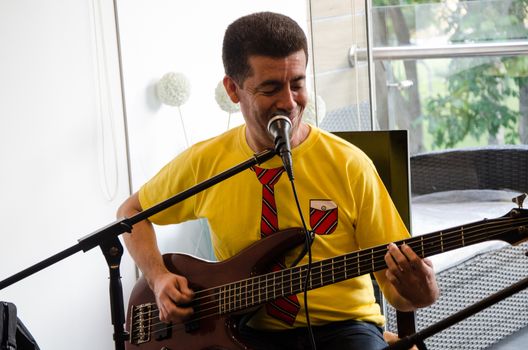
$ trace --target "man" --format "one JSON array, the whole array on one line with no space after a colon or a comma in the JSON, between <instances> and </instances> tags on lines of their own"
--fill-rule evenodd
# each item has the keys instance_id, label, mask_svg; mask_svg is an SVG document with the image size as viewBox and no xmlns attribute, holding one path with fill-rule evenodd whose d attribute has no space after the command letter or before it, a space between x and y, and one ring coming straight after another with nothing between
<instances>
[{"instance_id":1,"label":"man","mask_svg":"<svg viewBox=\"0 0 528 350\"><path fill-rule=\"evenodd\" d=\"M311 250L315 261L382 244L389 244L385 259L388 269L375 273L386 299L399 310L407 311L432 304L439 295L431 263L421 259L407 246L398 247L388 242L408 238L408 234L371 162L359 149L336 137L302 121L302 113L307 103L306 70L308 55L306 36L297 23L283 15L265 12L242 17L231 24L225 32L222 56L226 73L223 82L230 99L239 104L246 124L216 137L197 144L180 154L120 207L117 215L129 217L184 190L250 158L255 153L275 147L267 131L268 121L278 113L291 119L291 142L295 183L303 217L308 218L315 237ZM152 224L171 224L198 218L208 218L215 254L219 260L227 259L263 237L285 228L302 227L302 221L296 205L288 177L284 174L280 157L276 157L254 169L242 172L134 226L132 235L125 235L125 244L154 293L162 322L180 322L193 313L193 309L185 305L194 298L186 278L169 272L164 265L157 246ZM318 349L380 349L386 346L380 327L384 321L374 297L371 280L368 274L313 290L308 293L309 318ZM267 304L246 320L241 329L242 336L256 348L269 349L309 348L306 329L308 321L304 306L304 294L299 294ZM300 247L287 254L283 264L288 267L299 253ZM299 264L308 263L306 255Z\"/></svg>"}]
</instances>

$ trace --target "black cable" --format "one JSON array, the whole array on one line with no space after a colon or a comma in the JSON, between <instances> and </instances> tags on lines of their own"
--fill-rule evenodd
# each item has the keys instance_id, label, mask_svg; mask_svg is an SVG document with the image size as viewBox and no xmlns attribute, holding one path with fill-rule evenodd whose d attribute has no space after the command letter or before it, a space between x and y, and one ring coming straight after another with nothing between
<instances>
[{"instance_id":1,"label":"black cable","mask_svg":"<svg viewBox=\"0 0 528 350\"><path fill-rule=\"evenodd\" d=\"M295 200L306 236L305 243L305 250L308 254L308 266L306 274L306 278L304 282L304 305L306 317L307 327L312 350L316 350L316 344L314 338L313 332L310 321L308 305L308 283L309 277L311 273L312 263L312 255L311 246L315 237L308 231L300 205L297 194L293 178L290 180L292 189L294 196ZM302 258L304 251L303 251L300 256L296 259L295 264Z\"/></svg>"}]
</instances>

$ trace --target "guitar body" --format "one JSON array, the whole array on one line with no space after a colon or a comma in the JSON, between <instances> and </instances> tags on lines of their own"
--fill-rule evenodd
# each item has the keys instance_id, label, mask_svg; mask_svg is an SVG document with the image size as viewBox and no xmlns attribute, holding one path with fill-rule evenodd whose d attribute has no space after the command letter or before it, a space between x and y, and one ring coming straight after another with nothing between
<instances>
[{"instance_id":1,"label":"guitar body","mask_svg":"<svg viewBox=\"0 0 528 350\"><path fill-rule=\"evenodd\" d=\"M126 328L131 335L131 341L126 343L126 350L140 349L145 350L179 350L224 349L228 350L243 349L249 348L237 339L237 329L236 315L227 314L214 315L189 322L184 325L175 325L165 330L158 331L157 328L166 328L167 324L161 324L157 316L157 311L150 315L151 306L155 307L155 298L144 278L140 277L131 294L129 302ZM210 262L202 260L183 254L164 254L164 262L170 271L186 277L194 291L203 291L221 285L246 279L252 276L261 274L279 257L283 256L287 251L303 242L305 238L304 231L300 229L289 229L270 236L255 243L230 259L220 262ZM195 310L200 309L200 304L207 304L207 297L201 299ZM137 326L138 318L147 315L141 326Z\"/></svg>"}]
</instances>

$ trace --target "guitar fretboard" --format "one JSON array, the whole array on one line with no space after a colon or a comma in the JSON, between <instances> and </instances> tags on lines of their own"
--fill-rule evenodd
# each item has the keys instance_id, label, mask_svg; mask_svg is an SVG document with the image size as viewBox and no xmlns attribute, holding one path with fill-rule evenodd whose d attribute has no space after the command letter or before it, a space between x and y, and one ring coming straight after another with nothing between
<instances>
[{"instance_id":1,"label":"guitar fretboard","mask_svg":"<svg viewBox=\"0 0 528 350\"><path fill-rule=\"evenodd\" d=\"M306 280L308 265L303 265L269 273L217 287L214 292L216 308L216 313L223 314L245 309L270 301L282 296L290 295L336 283L387 268L384 257L387 252L387 245L381 245L370 248L327 259L312 263L312 267L307 282ZM409 245L417 255L423 258L481 242L496 239L504 240L511 243L520 240L516 237L508 238L506 234L514 234L518 231L513 230L528 224L528 219L524 217L514 218L508 216L490 220L486 220L399 241L395 243L399 246L403 244ZM525 239L523 234L520 239Z\"/></svg>"}]
</instances>

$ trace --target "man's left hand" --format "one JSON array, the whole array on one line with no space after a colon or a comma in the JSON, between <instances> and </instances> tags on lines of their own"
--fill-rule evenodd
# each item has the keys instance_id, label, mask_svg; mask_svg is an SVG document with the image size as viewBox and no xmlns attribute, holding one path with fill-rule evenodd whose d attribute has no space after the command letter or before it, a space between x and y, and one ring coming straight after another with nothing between
<instances>
[{"instance_id":1,"label":"man's left hand","mask_svg":"<svg viewBox=\"0 0 528 350\"><path fill-rule=\"evenodd\" d=\"M428 306L435 302L439 295L439 292L432 263L429 259L423 259L414 252L411 247L405 244L398 247L392 242L388 247L388 251L384 258L387 265L386 277L400 295L407 300L416 308Z\"/></svg>"}]
</instances>

